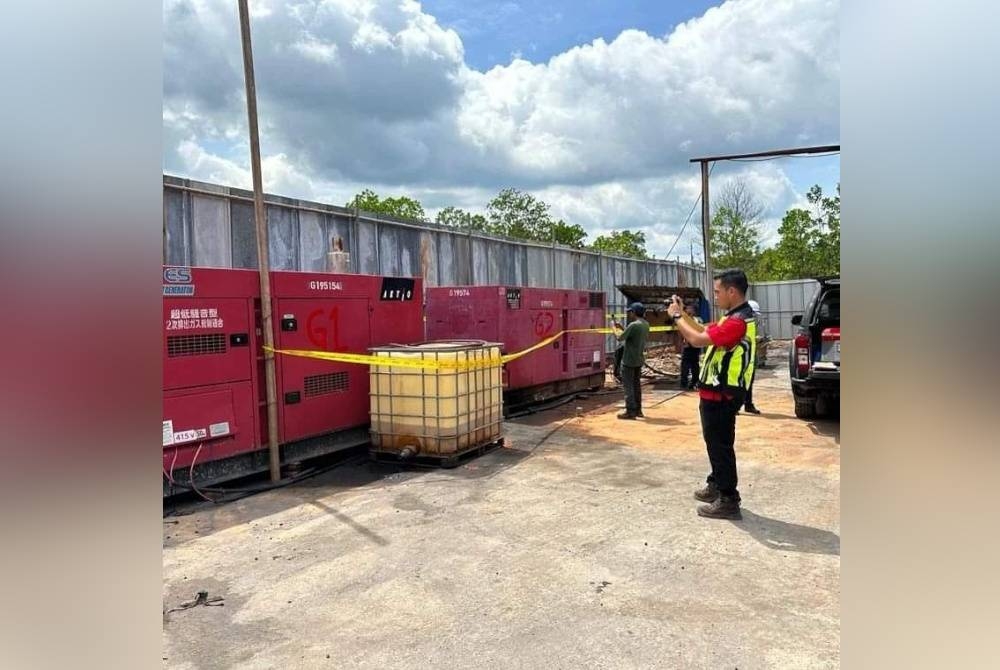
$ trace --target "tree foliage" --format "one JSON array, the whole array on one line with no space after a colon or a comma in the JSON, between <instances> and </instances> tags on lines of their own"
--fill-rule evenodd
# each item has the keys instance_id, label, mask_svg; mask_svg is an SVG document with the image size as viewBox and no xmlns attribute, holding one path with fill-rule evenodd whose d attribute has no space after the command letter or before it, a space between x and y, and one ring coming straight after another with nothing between
<instances>
[{"instance_id":1,"label":"tree foliage","mask_svg":"<svg viewBox=\"0 0 1000 670\"><path fill-rule=\"evenodd\" d=\"M488 225L485 217L479 214L474 214L453 206L449 206L441 210L437 215L435 222L441 225L467 230L482 232L488 232Z\"/></svg>"},{"instance_id":2,"label":"tree foliage","mask_svg":"<svg viewBox=\"0 0 1000 670\"><path fill-rule=\"evenodd\" d=\"M513 188L505 188L498 193L487 206L486 222L487 232L517 239L557 243L575 248L582 248L587 234L581 226L569 224L560 219L556 220L551 217L548 204L532 195Z\"/></svg>"},{"instance_id":3,"label":"tree foliage","mask_svg":"<svg viewBox=\"0 0 1000 670\"><path fill-rule=\"evenodd\" d=\"M348 202L346 206L363 210L374 213L378 213L405 219L420 220L425 220L426 216L420 201L405 196L380 198L372 189L365 189Z\"/></svg>"},{"instance_id":4,"label":"tree foliage","mask_svg":"<svg viewBox=\"0 0 1000 670\"><path fill-rule=\"evenodd\" d=\"M810 208L793 208L786 211L778 228L779 240L772 248L760 249L760 219L764 209L742 181L736 180L723 187L717 200L711 228L711 255L714 267L742 267L753 281L769 281L793 279L840 274L840 186L834 196L826 196L819 185L813 186L806 195Z\"/></svg>"},{"instance_id":5,"label":"tree foliage","mask_svg":"<svg viewBox=\"0 0 1000 670\"><path fill-rule=\"evenodd\" d=\"M613 231L608 235L603 235L596 237L590 248L604 253L640 259L647 259L645 234L640 231L621 230L623 231Z\"/></svg>"},{"instance_id":6,"label":"tree foliage","mask_svg":"<svg viewBox=\"0 0 1000 670\"><path fill-rule=\"evenodd\" d=\"M571 247L577 249L583 248L587 235L586 231L580 226L576 224L569 224L560 219L549 224L549 233L547 237L559 244Z\"/></svg>"},{"instance_id":7,"label":"tree foliage","mask_svg":"<svg viewBox=\"0 0 1000 670\"><path fill-rule=\"evenodd\" d=\"M767 279L778 280L840 274L840 188L838 184L836 196L824 196L822 189L817 185L811 188L806 198L812 207L811 211L795 207L787 211L779 228L780 239L768 261L770 266Z\"/></svg>"},{"instance_id":8,"label":"tree foliage","mask_svg":"<svg viewBox=\"0 0 1000 670\"><path fill-rule=\"evenodd\" d=\"M715 197L714 202L717 214L719 210L725 209L730 211L732 216L738 217L742 221L750 225L758 224L765 210L764 205L757 196L744 178L740 177L735 177L724 183Z\"/></svg>"},{"instance_id":9,"label":"tree foliage","mask_svg":"<svg viewBox=\"0 0 1000 670\"><path fill-rule=\"evenodd\" d=\"M761 252L759 227L757 223L744 219L735 211L722 206L715 214L711 223L710 240L710 251L714 268L742 268L749 274L753 274L754 267Z\"/></svg>"},{"instance_id":10,"label":"tree foliage","mask_svg":"<svg viewBox=\"0 0 1000 670\"><path fill-rule=\"evenodd\" d=\"M715 210L711 221L710 240L710 250L713 266L717 268L743 268L752 278L757 260L761 253L760 242L760 218L765 208L744 179L737 177L726 182L720 190L715 203Z\"/></svg>"}]
</instances>

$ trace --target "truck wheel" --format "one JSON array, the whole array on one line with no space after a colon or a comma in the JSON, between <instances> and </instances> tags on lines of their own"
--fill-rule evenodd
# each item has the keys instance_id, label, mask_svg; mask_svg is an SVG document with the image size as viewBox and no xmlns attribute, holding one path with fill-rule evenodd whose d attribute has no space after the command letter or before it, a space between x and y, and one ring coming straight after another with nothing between
<instances>
[{"instance_id":1,"label":"truck wheel","mask_svg":"<svg viewBox=\"0 0 1000 670\"><path fill-rule=\"evenodd\" d=\"M802 419L806 419L813 418L816 413L816 403L814 398L795 398L794 405L795 417Z\"/></svg>"}]
</instances>

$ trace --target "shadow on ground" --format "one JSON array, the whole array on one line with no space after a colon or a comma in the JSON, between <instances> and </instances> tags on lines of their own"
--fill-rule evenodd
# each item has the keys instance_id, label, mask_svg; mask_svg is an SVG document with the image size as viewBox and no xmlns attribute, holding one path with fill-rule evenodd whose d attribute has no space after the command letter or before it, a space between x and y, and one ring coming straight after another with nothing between
<instances>
[{"instance_id":1,"label":"shadow on ground","mask_svg":"<svg viewBox=\"0 0 1000 670\"><path fill-rule=\"evenodd\" d=\"M648 424L664 426L677 426L684 425L684 422L680 421L680 420L662 417L646 417L643 421Z\"/></svg>"},{"instance_id":2,"label":"shadow on ground","mask_svg":"<svg viewBox=\"0 0 1000 670\"><path fill-rule=\"evenodd\" d=\"M213 503L188 496L181 496L164 502L164 522L175 526L177 521L169 517L181 517L198 513L199 526L191 537L182 538L180 533L173 533L166 543L176 545L195 538L208 536L221 530L307 503L335 517L377 543L382 544L381 539L320 500L343 491L390 487L405 483L425 483L444 480L473 480L491 477L515 466L531 455L531 451L500 447L453 469L411 467L401 464L374 462L369 459L366 450L353 450L349 457L339 456L340 460L327 471L275 490L263 491L235 500L228 500L229 496L214 493L222 498L222 502Z\"/></svg>"},{"instance_id":3,"label":"shadow on ground","mask_svg":"<svg viewBox=\"0 0 1000 670\"><path fill-rule=\"evenodd\" d=\"M831 420L817 420L808 424L811 431L816 435L832 437L837 445L840 445L840 422Z\"/></svg>"},{"instance_id":4,"label":"shadow on ground","mask_svg":"<svg viewBox=\"0 0 1000 670\"><path fill-rule=\"evenodd\" d=\"M840 556L840 539L838 535L830 531L787 522L762 516L744 508L742 512L743 520L731 522L738 528L746 532L764 546L775 550Z\"/></svg>"}]
</instances>

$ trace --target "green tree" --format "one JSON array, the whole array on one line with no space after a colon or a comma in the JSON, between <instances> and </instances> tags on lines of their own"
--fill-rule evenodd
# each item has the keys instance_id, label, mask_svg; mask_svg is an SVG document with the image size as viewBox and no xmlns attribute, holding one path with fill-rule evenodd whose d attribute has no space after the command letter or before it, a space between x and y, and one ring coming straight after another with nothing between
<instances>
[{"instance_id":1,"label":"green tree","mask_svg":"<svg viewBox=\"0 0 1000 670\"><path fill-rule=\"evenodd\" d=\"M554 240L556 243L578 249L583 248L587 233L581 226L575 224L571 225L561 220L551 222L548 226L548 232L544 234L544 239Z\"/></svg>"},{"instance_id":2,"label":"green tree","mask_svg":"<svg viewBox=\"0 0 1000 670\"><path fill-rule=\"evenodd\" d=\"M453 206L449 206L439 211L435 220L437 224L451 227L482 232L486 232L488 227L485 217L479 214L474 214Z\"/></svg>"},{"instance_id":3,"label":"green tree","mask_svg":"<svg viewBox=\"0 0 1000 670\"><path fill-rule=\"evenodd\" d=\"M806 209L794 208L787 211L779 228L780 239L775 249L782 275L774 279L786 279L805 278L817 274L817 250L820 240L820 231L815 221Z\"/></svg>"},{"instance_id":4,"label":"green tree","mask_svg":"<svg viewBox=\"0 0 1000 670\"><path fill-rule=\"evenodd\" d=\"M825 197L821 188L817 185L813 186L807 195L808 202L813 205L815 212L813 219L819 229L816 247L816 275L834 275L840 273L840 186L838 182L835 197Z\"/></svg>"},{"instance_id":5,"label":"green tree","mask_svg":"<svg viewBox=\"0 0 1000 670\"><path fill-rule=\"evenodd\" d=\"M379 213L399 218L423 221L426 217L423 207L419 201L405 196L380 198L372 189L365 189L345 204L347 207L356 208L374 213Z\"/></svg>"},{"instance_id":6,"label":"green tree","mask_svg":"<svg viewBox=\"0 0 1000 670\"><path fill-rule=\"evenodd\" d=\"M807 200L813 209L794 208L787 211L779 228L780 240L774 248L763 253L758 264L757 280L776 280L793 279L840 274L840 189L838 184L836 196L824 196L822 189L817 185L811 188L807 194Z\"/></svg>"},{"instance_id":7,"label":"green tree","mask_svg":"<svg viewBox=\"0 0 1000 670\"><path fill-rule=\"evenodd\" d=\"M486 232L518 239L557 243L575 248L583 248L587 233L581 226L567 223L560 219L556 220L551 217L548 204L532 195L513 188L505 188L487 205L486 224Z\"/></svg>"},{"instance_id":8,"label":"green tree","mask_svg":"<svg viewBox=\"0 0 1000 670\"><path fill-rule=\"evenodd\" d=\"M371 189L364 189L363 191L355 195L354 198L347 202L345 206L372 212L381 212L381 200L377 194Z\"/></svg>"},{"instance_id":9,"label":"green tree","mask_svg":"<svg viewBox=\"0 0 1000 670\"><path fill-rule=\"evenodd\" d=\"M549 227L551 219L548 213L549 205L529 194L513 188L505 188L487 205L487 219L490 232L519 239L542 240Z\"/></svg>"},{"instance_id":10,"label":"green tree","mask_svg":"<svg viewBox=\"0 0 1000 670\"><path fill-rule=\"evenodd\" d=\"M760 245L760 218L764 211L763 205L745 179L736 176L724 183L715 199L710 232L710 252L714 268L731 268L738 267L753 275L756 263L761 252Z\"/></svg>"},{"instance_id":11,"label":"green tree","mask_svg":"<svg viewBox=\"0 0 1000 670\"><path fill-rule=\"evenodd\" d=\"M641 259L647 259L647 254L645 246L646 242L644 233L640 231L621 230L623 231L613 231L608 235L601 235L596 238L591 246L594 250L609 254Z\"/></svg>"},{"instance_id":12,"label":"green tree","mask_svg":"<svg viewBox=\"0 0 1000 670\"><path fill-rule=\"evenodd\" d=\"M750 277L751 281L775 281L788 278L790 271L777 249L773 247L763 250L758 257Z\"/></svg>"},{"instance_id":13,"label":"green tree","mask_svg":"<svg viewBox=\"0 0 1000 670\"><path fill-rule=\"evenodd\" d=\"M722 206L715 214L711 223L710 236L710 250L713 266L717 268L740 268L752 275L761 251L759 241L759 229L757 224L744 219L735 211Z\"/></svg>"},{"instance_id":14,"label":"green tree","mask_svg":"<svg viewBox=\"0 0 1000 670\"><path fill-rule=\"evenodd\" d=\"M840 187L838 183L835 196L826 196L819 185L813 185L806 196L811 209L797 208L789 209L784 216L778 231L780 238L776 245L759 253L751 275L752 281L768 281L793 279L840 274Z\"/></svg>"}]
</instances>

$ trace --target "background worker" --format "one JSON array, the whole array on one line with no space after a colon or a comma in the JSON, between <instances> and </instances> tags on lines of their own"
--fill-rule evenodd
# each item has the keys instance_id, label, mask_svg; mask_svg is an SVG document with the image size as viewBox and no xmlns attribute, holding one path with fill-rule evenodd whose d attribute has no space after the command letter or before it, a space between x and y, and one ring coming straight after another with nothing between
<instances>
[{"instance_id":1,"label":"background worker","mask_svg":"<svg viewBox=\"0 0 1000 670\"><path fill-rule=\"evenodd\" d=\"M629 306L626 314L627 326L623 328L620 323L614 321L617 339L624 343L621 366L621 372L625 395L626 406L624 412L618 415L619 419L632 420L643 416L641 405L641 369L644 363L644 350L649 331L649 324L644 320L645 306L637 302Z\"/></svg>"},{"instance_id":2,"label":"background worker","mask_svg":"<svg viewBox=\"0 0 1000 670\"><path fill-rule=\"evenodd\" d=\"M711 468L705 487L695 492L695 498L708 504L697 507L698 514L705 517L725 519L741 519L738 479L734 445L736 416L744 400L753 372L756 349L756 322L745 297L748 285L747 277L742 270L734 269L716 275L714 285L715 304L726 312L724 317L702 330L695 324L682 317L683 307L679 297L674 295L667 311L686 340L707 348L701 362L699 385L701 422Z\"/></svg>"},{"instance_id":3,"label":"background worker","mask_svg":"<svg viewBox=\"0 0 1000 670\"><path fill-rule=\"evenodd\" d=\"M754 405L752 395L753 389L753 385L755 378L756 365L754 365L753 372L749 383L743 408L744 412L757 415L761 414L760 410ZM755 322L759 322L761 313L759 304L754 300L749 300L748 303L754 315Z\"/></svg>"},{"instance_id":4,"label":"background worker","mask_svg":"<svg viewBox=\"0 0 1000 670\"><path fill-rule=\"evenodd\" d=\"M693 344L681 336L682 344L681 356L680 387L683 389L692 390L696 387L699 375L699 358L701 354L701 348ZM685 308L686 313L698 324L702 323L701 319L697 315L697 311L693 303L689 303Z\"/></svg>"}]
</instances>

